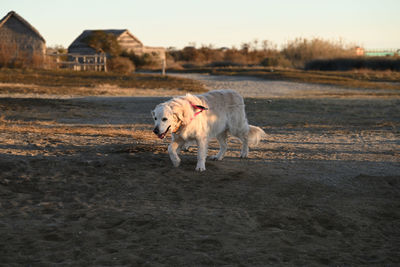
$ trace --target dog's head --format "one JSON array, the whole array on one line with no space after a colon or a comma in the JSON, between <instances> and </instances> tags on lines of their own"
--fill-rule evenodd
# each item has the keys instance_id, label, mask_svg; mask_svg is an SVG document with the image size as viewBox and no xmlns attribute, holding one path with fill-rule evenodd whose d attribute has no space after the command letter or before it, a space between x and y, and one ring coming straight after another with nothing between
<instances>
[{"instance_id":1,"label":"dog's head","mask_svg":"<svg viewBox=\"0 0 400 267\"><path fill-rule=\"evenodd\" d=\"M160 139L164 139L167 134L169 130L175 131L179 128L183 121L184 117L184 112L180 105L171 105L167 103L164 103L157 106L151 113L154 121L155 127L153 131Z\"/></svg>"}]
</instances>

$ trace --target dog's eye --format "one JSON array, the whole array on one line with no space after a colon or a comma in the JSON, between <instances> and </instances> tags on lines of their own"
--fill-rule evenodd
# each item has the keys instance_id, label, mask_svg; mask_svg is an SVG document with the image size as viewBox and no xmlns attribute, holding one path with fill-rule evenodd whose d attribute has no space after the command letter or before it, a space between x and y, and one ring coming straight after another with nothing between
<instances>
[{"instance_id":1,"label":"dog's eye","mask_svg":"<svg viewBox=\"0 0 400 267\"><path fill-rule=\"evenodd\" d=\"M157 120L157 117L154 117L154 120Z\"/></svg>"},{"instance_id":2,"label":"dog's eye","mask_svg":"<svg viewBox=\"0 0 400 267\"><path fill-rule=\"evenodd\" d=\"M168 119L167 118L163 118L162 121L167 121Z\"/></svg>"}]
</instances>

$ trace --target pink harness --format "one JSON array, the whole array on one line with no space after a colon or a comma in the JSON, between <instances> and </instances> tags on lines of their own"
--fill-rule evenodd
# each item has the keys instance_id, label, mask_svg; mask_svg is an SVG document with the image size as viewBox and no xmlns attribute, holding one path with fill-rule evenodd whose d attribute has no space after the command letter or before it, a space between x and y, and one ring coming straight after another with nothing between
<instances>
[{"instance_id":1,"label":"pink harness","mask_svg":"<svg viewBox=\"0 0 400 267\"><path fill-rule=\"evenodd\" d=\"M200 110L194 113L194 117L190 119L192 120L191 121L198 115L205 110L207 110L209 109L205 107L200 105L194 105L194 104L190 102L190 104L195 110L198 109Z\"/></svg>"},{"instance_id":2,"label":"pink harness","mask_svg":"<svg viewBox=\"0 0 400 267\"><path fill-rule=\"evenodd\" d=\"M194 105L193 103L189 102L190 104L195 110L199 109L199 111L195 112L193 117L190 120L190 122L198 115L205 110L207 110L209 109L205 107L200 105ZM172 130L173 133L177 133L182 125L182 121L181 120L174 130Z\"/></svg>"}]
</instances>

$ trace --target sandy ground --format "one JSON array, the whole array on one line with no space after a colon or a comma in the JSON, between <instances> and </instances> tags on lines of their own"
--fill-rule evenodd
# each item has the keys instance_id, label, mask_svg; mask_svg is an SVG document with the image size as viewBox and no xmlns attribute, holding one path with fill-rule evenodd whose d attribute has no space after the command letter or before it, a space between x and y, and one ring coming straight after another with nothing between
<instances>
[{"instance_id":1,"label":"sandy ground","mask_svg":"<svg viewBox=\"0 0 400 267\"><path fill-rule=\"evenodd\" d=\"M326 85L310 84L282 81L270 81L254 77L248 77L244 78L239 76L233 76L193 74L172 74L176 76L198 80L204 83L209 90L230 88L236 90L243 96L249 98L280 98L284 97L289 98L328 98L326 97L335 98L349 97L358 98L383 97L396 98L400 97L400 90L391 90L357 89L339 88L336 86Z\"/></svg>"},{"instance_id":2,"label":"sandy ground","mask_svg":"<svg viewBox=\"0 0 400 267\"><path fill-rule=\"evenodd\" d=\"M331 88L327 99L320 96L327 87L301 85L305 90L296 89L299 84L281 83L282 95L277 81L270 94L265 88L262 96L258 91L269 86L268 82L250 79L227 80L211 77L203 79L207 86L219 88L227 85L245 94L249 123L263 127L267 134L261 145L251 150L249 160L238 159L240 144L233 138L230 143L230 150L223 162L206 162L207 172L195 173L196 147L183 154L181 167L173 169L167 154L167 141L157 140L152 134L150 111L155 105L167 99L166 94L138 97L88 98L22 98L11 96L0 98L0 266L182 266L351 265L395 266L400 264L399 246L400 242L400 99L357 91L349 95L340 93L345 89ZM217 154L217 144L213 141L208 154ZM262 83L262 87L255 87L253 82Z\"/></svg>"}]
</instances>

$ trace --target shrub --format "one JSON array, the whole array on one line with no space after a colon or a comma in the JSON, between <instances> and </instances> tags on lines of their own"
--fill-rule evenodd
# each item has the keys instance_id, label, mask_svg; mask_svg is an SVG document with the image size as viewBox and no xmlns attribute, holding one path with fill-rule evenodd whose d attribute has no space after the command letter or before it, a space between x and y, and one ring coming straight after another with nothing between
<instances>
[{"instance_id":1,"label":"shrub","mask_svg":"<svg viewBox=\"0 0 400 267\"><path fill-rule=\"evenodd\" d=\"M199 68L203 66L193 63L185 63L181 65L184 69L190 69Z\"/></svg>"},{"instance_id":2,"label":"shrub","mask_svg":"<svg viewBox=\"0 0 400 267\"><path fill-rule=\"evenodd\" d=\"M99 30L95 30L97 31L92 31L91 34L82 39L82 42L86 43L89 46L97 51L105 52L106 53L113 57L118 56L121 52L121 48L117 40L117 38L114 34L110 33L106 33L105 31Z\"/></svg>"},{"instance_id":3,"label":"shrub","mask_svg":"<svg viewBox=\"0 0 400 267\"><path fill-rule=\"evenodd\" d=\"M295 67L304 67L307 62L312 60L321 59L328 59L342 57L348 57L353 55L353 50L348 48L342 41L329 41L318 38L308 40L304 38L296 38L296 40L290 41L286 44L281 52L283 56L290 60Z\"/></svg>"},{"instance_id":4,"label":"shrub","mask_svg":"<svg viewBox=\"0 0 400 267\"><path fill-rule=\"evenodd\" d=\"M282 55L277 55L273 56L270 56L263 59L259 64L265 67L286 67L284 68L292 67L292 63L285 57Z\"/></svg>"},{"instance_id":5,"label":"shrub","mask_svg":"<svg viewBox=\"0 0 400 267\"><path fill-rule=\"evenodd\" d=\"M223 60L225 62L231 62L237 64L243 64L241 65L247 64L248 60L247 59L246 53L245 51L241 51L234 48L233 48L225 51L224 57Z\"/></svg>"},{"instance_id":6,"label":"shrub","mask_svg":"<svg viewBox=\"0 0 400 267\"><path fill-rule=\"evenodd\" d=\"M107 61L107 68L112 72L120 73L125 74L129 74L133 72L134 72L135 68L134 63L133 65L132 61L127 58L123 57L116 57L112 58Z\"/></svg>"},{"instance_id":7,"label":"shrub","mask_svg":"<svg viewBox=\"0 0 400 267\"><path fill-rule=\"evenodd\" d=\"M215 61L222 61L224 56L224 52L219 49L215 49L212 45L208 45L208 46L203 45L198 51L200 56L197 57L200 59L202 59L203 62L208 63Z\"/></svg>"},{"instance_id":8,"label":"shrub","mask_svg":"<svg viewBox=\"0 0 400 267\"><path fill-rule=\"evenodd\" d=\"M214 62L209 63L211 64L207 64L207 67L240 67L244 65L242 64L229 61L216 61Z\"/></svg>"},{"instance_id":9,"label":"shrub","mask_svg":"<svg viewBox=\"0 0 400 267\"><path fill-rule=\"evenodd\" d=\"M146 66L146 67L150 67L159 66L160 64L160 59L158 55L154 55L147 53L142 54L144 55L136 55L134 52L130 51L124 51L119 55L122 57L130 59L133 63L135 67L140 68Z\"/></svg>"},{"instance_id":10,"label":"shrub","mask_svg":"<svg viewBox=\"0 0 400 267\"><path fill-rule=\"evenodd\" d=\"M279 53L275 45L266 40L259 43L256 39L252 42L242 44L240 49L234 47L230 48L225 47L221 48L215 48L211 45L203 45L199 48L192 46L188 46L180 50L172 48L168 49L167 57L175 62L179 62L185 66L189 66L192 64L196 66L219 67L244 66L250 66L259 65L265 58L278 56ZM285 66L291 65L284 58L281 58L276 62Z\"/></svg>"},{"instance_id":11,"label":"shrub","mask_svg":"<svg viewBox=\"0 0 400 267\"><path fill-rule=\"evenodd\" d=\"M400 71L400 59L396 58L383 58L378 57L374 58L340 58L332 59L314 60L310 61L305 64L305 70L321 70L330 71L339 70L344 71L358 69L383 70Z\"/></svg>"},{"instance_id":12,"label":"shrub","mask_svg":"<svg viewBox=\"0 0 400 267\"><path fill-rule=\"evenodd\" d=\"M217 49L210 46L203 46L198 49L194 46L188 46L180 50L172 48L168 49L167 57L176 62L178 62L186 67L192 65L198 67L204 66L213 67L248 66L260 65L267 67L298 67L303 68L308 61L319 59L328 59L342 57L340 58L353 56L354 50L352 45L344 44L341 40L337 41L329 41L318 38L309 40L304 38L299 38L288 42L280 52L274 44L266 40L261 42L254 40L253 42L243 43L240 48L223 48Z\"/></svg>"},{"instance_id":13,"label":"shrub","mask_svg":"<svg viewBox=\"0 0 400 267\"><path fill-rule=\"evenodd\" d=\"M198 51L195 47L185 47L182 51L182 52L181 56L183 61L193 62L200 61L201 61L200 57L201 57L200 53Z\"/></svg>"}]
</instances>

